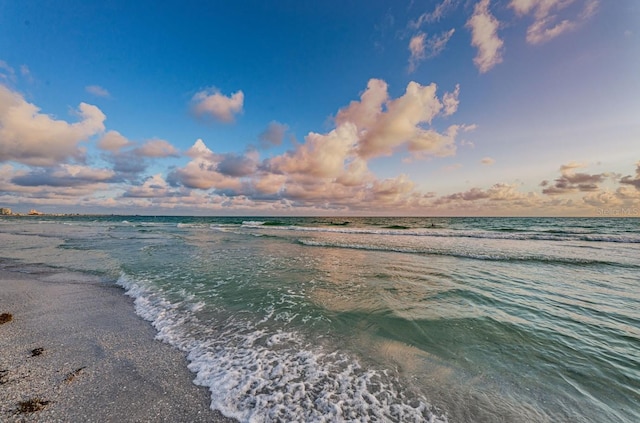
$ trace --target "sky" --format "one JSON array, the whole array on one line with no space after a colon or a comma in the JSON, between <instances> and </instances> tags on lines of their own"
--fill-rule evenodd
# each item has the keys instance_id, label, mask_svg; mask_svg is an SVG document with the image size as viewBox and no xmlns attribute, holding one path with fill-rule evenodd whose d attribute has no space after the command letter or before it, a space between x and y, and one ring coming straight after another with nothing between
<instances>
[{"instance_id":1,"label":"sky","mask_svg":"<svg viewBox=\"0 0 640 423\"><path fill-rule=\"evenodd\" d=\"M19 212L132 214L149 215L407 215L430 216L640 216L640 1L573 0L253 1L22 1L0 0L0 206Z\"/></svg>"}]
</instances>

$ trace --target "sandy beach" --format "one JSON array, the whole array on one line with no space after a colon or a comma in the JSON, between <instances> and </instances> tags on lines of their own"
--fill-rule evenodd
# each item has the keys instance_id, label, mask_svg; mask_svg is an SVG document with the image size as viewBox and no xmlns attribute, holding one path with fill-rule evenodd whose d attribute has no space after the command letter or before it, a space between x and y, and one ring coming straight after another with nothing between
<instances>
[{"instance_id":1,"label":"sandy beach","mask_svg":"<svg viewBox=\"0 0 640 423\"><path fill-rule=\"evenodd\" d=\"M122 289L86 275L33 267L20 268L20 272L0 270L0 314L4 314L0 328L0 421L14 422L47 422L54 421L77 422L227 422L233 421L209 409L210 395L207 389L193 385L194 375L188 371L185 355L169 345L154 339L155 331L148 322L135 315L132 300L124 295Z\"/></svg>"}]
</instances>

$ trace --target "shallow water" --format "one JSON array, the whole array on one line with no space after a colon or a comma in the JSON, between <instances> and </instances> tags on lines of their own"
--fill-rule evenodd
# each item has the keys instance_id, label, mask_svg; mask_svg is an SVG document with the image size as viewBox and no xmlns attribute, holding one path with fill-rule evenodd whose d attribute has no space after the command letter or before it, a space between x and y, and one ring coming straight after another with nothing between
<instances>
[{"instance_id":1,"label":"shallow water","mask_svg":"<svg viewBox=\"0 0 640 423\"><path fill-rule=\"evenodd\" d=\"M137 313L154 323L160 338L188 352L196 383L212 388L212 407L243 421L346 421L557 422L640 421L640 219L392 218L284 218L76 217L72 218L6 218L0 221L4 263L13 267L40 264L88 272L124 286L136 300Z\"/></svg>"}]
</instances>

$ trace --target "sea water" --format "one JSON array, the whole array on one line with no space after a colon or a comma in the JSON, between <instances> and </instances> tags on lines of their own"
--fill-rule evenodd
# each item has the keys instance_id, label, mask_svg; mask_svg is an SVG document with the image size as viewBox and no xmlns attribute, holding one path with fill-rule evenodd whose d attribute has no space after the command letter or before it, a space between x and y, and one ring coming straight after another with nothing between
<instances>
[{"instance_id":1,"label":"sea water","mask_svg":"<svg viewBox=\"0 0 640 423\"><path fill-rule=\"evenodd\" d=\"M105 283L119 283L135 300L136 312L155 326L159 338L186 352L195 383L211 389L211 407L244 422L282 421L329 422L340 421L463 422L640 422L640 220L635 218L304 218L88 217L5 218L0 221L1 267L26 272L41 265L99 275Z\"/></svg>"}]
</instances>

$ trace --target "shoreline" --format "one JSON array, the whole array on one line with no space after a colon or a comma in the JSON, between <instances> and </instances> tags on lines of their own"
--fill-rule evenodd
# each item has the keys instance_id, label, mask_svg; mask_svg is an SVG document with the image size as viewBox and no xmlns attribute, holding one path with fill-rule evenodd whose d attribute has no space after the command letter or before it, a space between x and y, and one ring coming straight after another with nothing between
<instances>
[{"instance_id":1,"label":"shoreline","mask_svg":"<svg viewBox=\"0 0 640 423\"><path fill-rule=\"evenodd\" d=\"M155 339L156 330L135 313L133 302L118 285L101 282L98 278L83 274L26 265L18 271L0 270L0 313L11 313L12 320L0 325L0 421L97 421L147 422L152 421L191 422L236 422L209 408L211 400L209 389L193 385L195 375L189 371L185 354L170 345Z\"/></svg>"}]
</instances>

